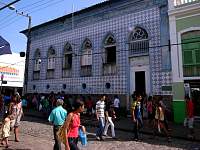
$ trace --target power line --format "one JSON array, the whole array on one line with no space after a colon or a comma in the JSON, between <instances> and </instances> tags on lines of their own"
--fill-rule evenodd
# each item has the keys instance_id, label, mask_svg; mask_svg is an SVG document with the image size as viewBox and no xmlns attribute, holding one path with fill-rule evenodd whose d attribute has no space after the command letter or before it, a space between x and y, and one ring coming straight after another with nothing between
<instances>
[{"instance_id":1,"label":"power line","mask_svg":"<svg viewBox=\"0 0 200 150\"><path fill-rule=\"evenodd\" d=\"M39 2L44 2L44 0L40 0L36 2L31 4L26 5L17 9L19 11L20 11L25 8L29 8L27 9L23 10L26 11L31 8L28 7L32 7L36 4L41 3ZM0 20L0 22L6 22L6 20L10 20L9 21L13 19L14 18L16 17L14 15L12 18L8 18L14 14L16 15L15 11L14 13L13 11L12 13ZM53 0L49 1L46 1L48 2L41 4L43 5L39 5L35 6L37 8L46 4L52 1L55 1Z\"/></svg>"},{"instance_id":2,"label":"power line","mask_svg":"<svg viewBox=\"0 0 200 150\"><path fill-rule=\"evenodd\" d=\"M41 10L43 10L51 6L59 3L65 0L60 0L53 3L49 3L51 4L48 3L54 1L52 0L50 1L49 1L40 5L37 6L37 9L35 11L33 8L33 11L27 13L31 14ZM15 17L14 15L10 20L9 18L9 21L1 27L0 26L0 30L1 30L8 27L10 25L19 20L19 19L14 19ZM47 5L44 7L38 8L39 7L45 5ZM50 4L48 5L45 4ZM14 20L12 20L13 18Z\"/></svg>"},{"instance_id":3,"label":"power line","mask_svg":"<svg viewBox=\"0 0 200 150\"><path fill-rule=\"evenodd\" d=\"M143 50L150 49L165 47L174 46L186 44L196 43L200 43L200 40L198 41L186 42L178 43L163 45L151 46L143 48L140 48L140 50L145 49ZM93 55L104 54L107 52L96 52L89 54L91 53L83 54L79 54L73 53L73 51L70 53L68 54L72 54L72 57L78 57L86 55ZM116 51L116 52L120 53L133 50L138 50L136 49L124 49L126 50ZM38 59L49 59L49 57L41 57ZM63 56L56 56L56 57L54 56L53 58L63 58ZM28 59L31 60L36 60L35 58L33 59ZM192 38L194 39L198 39L200 38ZM129 44L131 43L127 43L125 44Z\"/></svg>"}]
</instances>

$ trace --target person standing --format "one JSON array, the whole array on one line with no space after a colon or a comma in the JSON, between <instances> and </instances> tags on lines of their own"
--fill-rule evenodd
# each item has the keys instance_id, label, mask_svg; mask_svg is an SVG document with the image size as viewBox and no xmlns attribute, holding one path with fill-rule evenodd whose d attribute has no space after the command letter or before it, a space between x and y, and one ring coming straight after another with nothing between
<instances>
[{"instance_id":1,"label":"person standing","mask_svg":"<svg viewBox=\"0 0 200 150\"><path fill-rule=\"evenodd\" d=\"M139 93L136 97L136 101L133 102L132 107L132 111L131 115L132 113L132 118L134 125L134 140L137 141L139 140L139 131L140 129L143 125L142 117L141 108L141 103L142 97Z\"/></svg>"},{"instance_id":2,"label":"person standing","mask_svg":"<svg viewBox=\"0 0 200 150\"><path fill-rule=\"evenodd\" d=\"M103 134L105 122L105 113L104 115L105 111L104 113L105 107L105 102L106 96L103 96L98 102L97 100L96 107L96 117L98 121L98 127L96 133L96 139L99 140L103 140L102 136Z\"/></svg>"},{"instance_id":3,"label":"person standing","mask_svg":"<svg viewBox=\"0 0 200 150\"><path fill-rule=\"evenodd\" d=\"M189 128L190 132L188 135L189 138L193 138L193 133L194 133L193 129L194 115L194 105L192 99L191 100L189 96L185 96L186 104L186 117L184 121L184 125L185 127L187 126Z\"/></svg>"},{"instance_id":4,"label":"person standing","mask_svg":"<svg viewBox=\"0 0 200 150\"><path fill-rule=\"evenodd\" d=\"M53 109L49 116L48 120L53 123L53 129L54 139L55 141L54 148L52 149L57 150L61 150L61 143L58 139L57 134L56 134L59 129L63 124L65 121L65 119L67 115L67 111L62 107L63 103L64 103L62 99L57 99L56 105L57 107Z\"/></svg>"},{"instance_id":5,"label":"person standing","mask_svg":"<svg viewBox=\"0 0 200 150\"><path fill-rule=\"evenodd\" d=\"M8 144L8 138L10 135L10 129L11 119L13 119L13 117L12 116L8 114L8 113L7 111L4 115L4 118L2 123L1 132L1 145L5 145L4 144L5 141L6 147L7 149L9 145Z\"/></svg>"},{"instance_id":6,"label":"person standing","mask_svg":"<svg viewBox=\"0 0 200 150\"><path fill-rule=\"evenodd\" d=\"M13 116L14 118L11 122L11 128L15 127L14 128L15 140L15 142L19 142L19 129L21 118L23 114L23 111L21 98L19 94L20 93L16 93L12 98L11 102L9 106L9 114Z\"/></svg>"},{"instance_id":7,"label":"person standing","mask_svg":"<svg viewBox=\"0 0 200 150\"><path fill-rule=\"evenodd\" d=\"M116 116L117 118L115 119L119 120L120 118L120 101L118 95L115 95L114 98L114 104L113 102L114 106L114 110L116 114Z\"/></svg>"}]
</instances>

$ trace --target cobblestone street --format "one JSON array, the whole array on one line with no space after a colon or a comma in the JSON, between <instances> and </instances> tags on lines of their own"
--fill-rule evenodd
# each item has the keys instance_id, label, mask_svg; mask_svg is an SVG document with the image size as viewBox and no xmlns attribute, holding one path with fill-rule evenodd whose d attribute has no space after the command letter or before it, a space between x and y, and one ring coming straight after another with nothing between
<instances>
[{"instance_id":1,"label":"cobblestone street","mask_svg":"<svg viewBox=\"0 0 200 150\"><path fill-rule=\"evenodd\" d=\"M176 139L175 140L174 138L172 143L167 143L166 138L155 137L157 138L151 140L151 136L147 135L143 135L143 142L136 142L132 140L132 133L128 132L116 131L117 136L118 138L117 140L113 140L109 137L105 137L105 141L100 142L95 140L94 131L96 130L93 128L87 128L88 132L88 137L89 141L88 146L84 147L80 145L81 150L122 150L120 149L129 150L147 150L145 149L151 150L156 149L163 150L167 150L184 149L199 150L200 148L200 144L193 142ZM53 146L53 142L52 126L46 122L39 119L27 117L25 117L23 122L22 120L21 125L20 132L21 130L20 138L20 142L15 144L13 135L9 138L10 142L10 150L29 150L27 149L36 150L51 150ZM3 145L2 147L1 145L0 149L4 149Z\"/></svg>"}]
</instances>

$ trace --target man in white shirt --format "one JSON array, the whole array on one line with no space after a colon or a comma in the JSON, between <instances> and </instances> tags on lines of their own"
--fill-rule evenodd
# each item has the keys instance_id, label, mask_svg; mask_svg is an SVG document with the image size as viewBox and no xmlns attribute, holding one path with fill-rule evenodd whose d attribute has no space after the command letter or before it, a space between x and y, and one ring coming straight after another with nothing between
<instances>
[{"instance_id":1,"label":"man in white shirt","mask_svg":"<svg viewBox=\"0 0 200 150\"><path fill-rule=\"evenodd\" d=\"M98 102L97 100L96 107L96 117L98 121L99 126L98 127L97 131L96 132L96 139L99 140L103 140L102 136L103 134L105 123L105 113L104 115L105 111L104 113L105 107L105 102L106 96L103 96Z\"/></svg>"},{"instance_id":2,"label":"man in white shirt","mask_svg":"<svg viewBox=\"0 0 200 150\"><path fill-rule=\"evenodd\" d=\"M116 116L119 121L120 114L119 116L120 108L120 101L118 96L116 94L114 97L114 102L113 106L114 104L114 108L116 115Z\"/></svg>"}]
</instances>

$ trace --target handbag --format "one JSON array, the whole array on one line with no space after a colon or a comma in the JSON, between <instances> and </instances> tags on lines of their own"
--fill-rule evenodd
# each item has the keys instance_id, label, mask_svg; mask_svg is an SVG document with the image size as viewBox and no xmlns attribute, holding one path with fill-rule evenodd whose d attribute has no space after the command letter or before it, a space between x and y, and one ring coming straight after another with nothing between
<instances>
[{"instance_id":1,"label":"handbag","mask_svg":"<svg viewBox=\"0 0 200 150\"><path fill-rule=\"evenodd\" d=\"M79 127L79 138L82 145L85 146L87 145L87 136L85 132L83 131L82 127Z\"/></svg>"},{"instance_id":2,"label":"handbag","mask_svg":"<svg viewBox=\"0 0 200 150\"><path fill-rule=\"evenodd\" d=\"M73 121L73 115L71 121L67 130L67 133L64 131L66 131L65 124L65 123L60 127L56 134L57 134L57 136L58 140L62 142L64 145L66 142L66 133L67 134L70 129L70 127Z\"/></svg>"},{"instance_id":3,"label":"handbag","mask_svg":"<svg viewBox=\"0 0 200 150\"><path fill-rule=\"evenodd\" d=\"M66 134L64 125L62 125L57 132L57 137L59 141L61 141L64 145L66 142Z\"/></svg>"}]
</instances>

